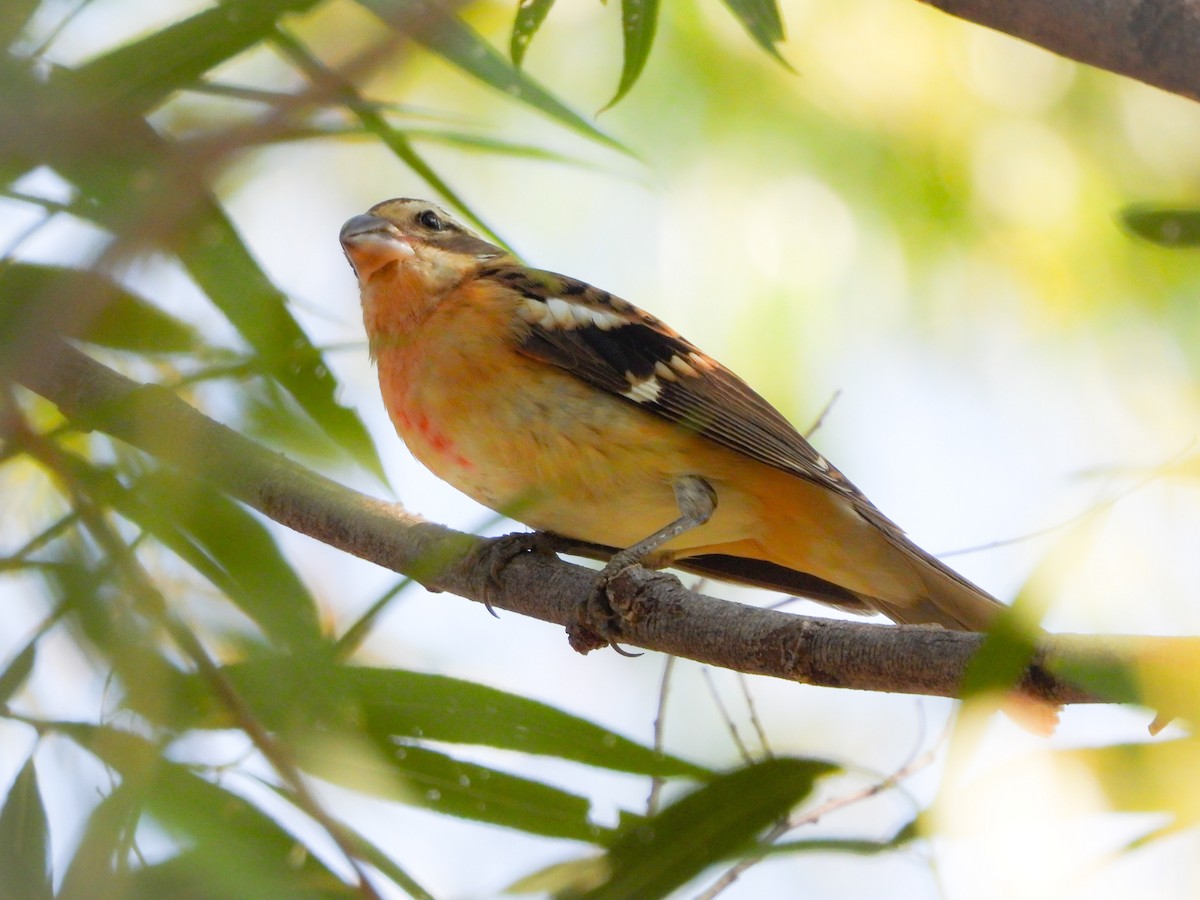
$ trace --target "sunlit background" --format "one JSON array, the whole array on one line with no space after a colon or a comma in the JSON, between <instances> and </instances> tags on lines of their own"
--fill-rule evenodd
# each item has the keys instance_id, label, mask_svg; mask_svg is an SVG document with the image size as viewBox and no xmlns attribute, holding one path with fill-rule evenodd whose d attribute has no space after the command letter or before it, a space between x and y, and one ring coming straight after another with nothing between
<instances>
[{"instance_id":1,"label":"sunlit background","mask_svg":"<svg viewBox=\"0 0 1200 900\"><path fill-rule=\"evenodd\" d=\"M404 104L412 119L553 151L558 160L491 154L428 140L417 145L447 181L529 263L582 278L645 307L742 375L805 432L828 407L813 442L916 540L1007 602L1021 593L1054 631L1200 635L1197 457L1200 257L1140 241L1121 229L1119 209L1136 202L1194 204L1200 188L1200 109L1194 103L1094 70L904 0L784 0L787 69L762 53L716 0L665 2L657 42L641 81L623 102L601 114L620 76L620 28L617 4L559 3L529 50L525 69L630 151L608 150L554 125L415 47L402 67L374 76L366 93ZM994 718L953 780L940 757L893 790L825 816L808 834L881 838L930 803L939 837L921 847L870 858L839 854L785 856L753 868L722 896L1025 898L1189 897L1200 883L1195 832L1187 831L1121 852L1166 816L1114 813L1093 770L1056 749L1149 739L1147 710L1071 707L1048 743ZM453 527L498 534L512 529L418 467L396 437L383 411L364 343L354 280L336 240L341 222L387 196L430 196L430 189L376 141L326 138L248 152L220 178L221 199L266 271L293 299L293 308L342 384L341 400L366 418L391 483L382 486L329 453L314 468ZM560 629L413 587L395 599L361 654L363 661L455 675L546 701L643 740L651 739L665 658L572 653ZM852 774L824 783L822 799L848 794L914 761L943 738L952 704L751 679L745 685L773 752L819 756L849 765ZM439 897L492 897L517 877L574 854L571 847L329 788L322 796L373 834ZM739 678L682 661L675 666L664 713L666 749L714 767L737 763L737 738L761 753ZM296 534L280 537L331 623L345 627L397 578ZM206 4L158 4L150 21L144 4L96 0L54 39L48 58L71 64ZM65 639L47 647L24 702L47 716L95 716L106 689ZM42 214L25 203L0 202L0 242L28 260L80 262L101 248L98 232L64 218L23 237ZM480 751L478 757L591 795L600 823L645 802L646 785L568 765ZM127 281L216 340L238 340L179 269L150 257L128 267ZM69 825L91 805L106 776L62 743L49 757L71 775L44 779L60 857L78 836ZM288 24L333 64L378 38L381 26L352 4L334 1ZM33 467L4 467L1 537L14 546L45 513L46 483ZM273 433L270 412L225 384L197 389L193 402L294 455L302 452ZM179 135L199 131L250 104L184 94L153 115L156 126ZM43 615L32 581L6 579L0 660L14 652ZM294 88L300 79L269 51L259 49L215 73L226 82ZM514 5L488 1L463 8L472 26L506 49ZM16 773L34 739L22 726L0 722L0 786ZM178 599L193 619L236 630L200 587L181 574ZM24 179L23 191L54 196L63 186L46 170ZM707 591L761 604L777 598L712 584ZM830 614L813 604L794 603L795 612Z\"/></svg>"}]
</instances>

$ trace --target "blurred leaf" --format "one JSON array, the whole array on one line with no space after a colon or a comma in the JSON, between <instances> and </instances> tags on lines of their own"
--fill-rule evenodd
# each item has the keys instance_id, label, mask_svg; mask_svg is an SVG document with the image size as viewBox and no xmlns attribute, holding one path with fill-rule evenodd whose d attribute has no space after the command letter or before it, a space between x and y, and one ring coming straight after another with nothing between
<instances>
[{"instance_id":1,"label":"blurred leaf","mask_svg":"<svg viewBox=\"0 0 1200 900\"><path fill-rule=\"evenodd\" d=\"M21 328L21 320L30 317L56 317L61 320L66 334L97 345L139 352L168 353L194 352L202 346L201 338L194 329L99 272L28 263L8 262L0 268L0 333L13 335ZM66 316L75 311L68 298L77 298L82 293L90 293L98 298L95 314L82 321Z\"/></svg>"},{"instance_id":2,"label":"blurred leaf","mask_svg":"<svg viewBox=\"0 0 1200 900\"><path fill-rule=\"evenodd\" d=\"M213 864L210 853L194 850L185 851L164 861L134 869L128 873L120 900L221 900L225 898L310 898L320 900L363 898L363 892L354 886L340 882L318 883L280 871L274 879L261 878L259 873L223 873L223 877L215 877L208 867Z\"/></svg>"},{"instance_id":3,"label":"blurred leaf","mask_svg":"<svg viewBox=\"0 0 1200 900\"><path fill-rule=\"evenodd\" d=\"M478 744L522 752L553 756L602 768L659 777L681 776L702 779L712 776L709 770L647 748L604 728L540 702L483 685L449 677L383 668L345 667L339 670L352 687L367 717L367 728L381 736L403 736L456 743Z\"/></svg>"},{"instance_id":4,"label":"blurred leaf","mask_svg":"<svg viewBox=\"0 0 1200 900\"><path fill-rule=\"evenodd\" d=\"M255 381L243 380L239 386L237 398L239 429L247 436L269 445L275 449L300 458L319 468L336 462L342 450L321 427L270 377ZM259 362L251 357L243 373L261 369Z\"/></svg>"},{"instance_id":5,"label":"blurred leaf","mask_svg":"<svg viewBox=\"0 0 1200 900\"><path fill-rule=\"evenodd\" d=\"M1145 205L1130 205L1120 211L1119 218L1127 230L1140 237L1165 247L1192 247L1200 245L1200 209L1171 209Z\"/></svg>"},{"instance_id":6,"label":"blurred leaf","mask_svg":"<svg viewBox=\"0 0 1200 900\"><path fill-rule=\"evenodd\" d=\"M784 854L813 852L822 853L835 852L859 855L872 855L896 850L921 837L918 819L914 818L899 828L890 839L879 841L848 839L824 838L796 841L778 842L765 849L764 855L775 856Z\"/></svg>"},{"instance_id":7,"label":"blurred leaf","mask_svg":"<svg viewBox=\"0 0 1200 900\"><path fill-rule=\"evenodd\" d=\"M172 870L190 872L192 882L207 897L320 897L345 896L344 885L313 853L269 816L242 797L163 757L160 748L138 735L113 727L59 722L52 729L68 737L121 775L121 785L113 793L122 795L116 809L130 819L137 813L147 813L186 847ZM130 878L134 884L153 884L156 873Z\"/></svg>"},{"instance_id":8,"label":"blurred leaf","mask_svg":"<svg viewBox=\"0 0 1200 900\"><path fill-rule=\"evenodd\" d=\"M224 0L220 4L100 56L72 71L69 78L90 96L92 103L118 104L128 113L144 113L154 108L173 92L188 86L210 70L260 42L272 30L279 18L288 13L308 10L317 4L318 0Z\"/></svg>"},{"instance_id":9,"label":"blurred leaf","mask_svg":"<svg viewBox=\"0 0 1200 900\"><path fill-rule=\"evenodd\" d=\"M1019 598L999 615L980 649L969 663L962 681L960 697L965 700L982 694L1007 691L1018 681L1032 660L1036 651L1036 640L1026 623L1025 612Z\"/></svg>"},{"instance_id":10,"label":"blurred leaf","mask_svg":"<svg viewBox=\"0 0 1200 900\"><path fill-rule=\"evenodd\" d=\"M554 4L555 0L519 0L510 42L510 53L514 66L519 68L522 64L529 44Z\"/></svg>"},{"instance_id":11,"label":"blurred leaf","mask_svg":"<svg viewBox=\"0 0 1200 900\"><path fill-rule=\"evenodd\" d=\"M459 18L432 0L357 0L360 4L396 29L408 35L471 75L505 94L531 106L551 118L589 138L625 153L630 152L617 141L600 131L511 64Z\"/></svg>"},{"instance_id":12,"label":"blurred leaf","mask_svg":"<svg viewBox=\"0 0 1200 900\"><path fill-rule=\"evenodd\" d=\"M1195 773L1200 763L1200 739L1192 736L1184 739L1147 743L1122 744L1065 751L1054 756L1069 763L1081 763L1090 771L1104 791L1113 809L1125 812L1167 812L1175 816L1175 827L1191 827L1200 823L1200 787L1196 784Z\"/></svg>"},{"instance_id":13,"label":"blurred leaf","mask_svg":"<svg viewBox=\"0 0 1200 900\"><path fill-rule=\"evenodd\" d=\"M642 746L611 731L540 702L475 683L449 677L392 669L337 665L319 656L307 658L274 658L232 665L225 670L243 695L276 729L305 706L318 721L331 710L354 720L360 728L383 744L400 737L486 746L565 759L605 769L659 777L687 777L706 780L712 771ZM179 687L201 717L203 686L194 675ZM203 727L203 717L182 727ZM208 725L224 726L210 719Z\"/></svg>"},{"instance_id":14,"label":"blurred leaf","mask_svg":"<svg viewBox=\"0 0 1200 900\"><path fill-rule=\"evenodd\" d=\"M243 506L204 484L160 468L139 480L135 488L138 497L159 512L159 522L169 522L189 539L190 545L201 552L225 576L216 584L229 590L229 596L266 634L292 648L309 648L323 642L315 600L278 547L271 532Z\"/></svg>"},{"instance_id":15,"label":"blurred leaf","mask_svg":"<svg viewBox=\"0 0 1200 900\"><path fill-rule=\"evenodd\" d=\"M724 0L727 6L759 45L787 68L791 68L779 53L776 45L785 39L785 35L783 23L776 0Z\"/></svg>"},{"instance_id":16,"label":"blurred leaf","mask_svg":"<svg viewBox=\"0 0 1200 900\"><path fill-rule=\"evenodd\" d=\"M161 469L141 477L132 488L126 488L110 469L95 466L86 459L60 450L60 462L94 499L142 527L224 593L271 638L293 648L312 647L322 641L315 601L279 550L270 532L241 505L203 483Z\"/></svg>"},{"instance_id":17,"label":"blurred leaf","mask_svg":"<svg viewBox=\"0 0 1200 900\"><path fill-rule=\"evenodd\" d=\"M343 823L343 834L351 841L358 856L385 876L389 878L409 896L415 900L434 900L434 897L419 884L388 855L358 832Z\"/></svg>"},{"instance_id":18,"label":"blurred leaf","mask_svg":"<svg viewBox=\"0 0 1200 900\"><path fill-rule=\"evenodd\" d=\"M656 30L659 11L659 0L622 0L622 23L624 46L624 60L620 82L616 93L603 109L609 109L622 99L635 84L643 69L649 56Z\"/></svg>"},{"instance_id":19,"label":"blurred leaf","mask_svg":"<svg viewBox=\"0 0 1200 900\"><path fill-rule=\"evenodd\" d=\"M337 383L316 349L288 309L287 297L272 283L245 246L229 218L206 186L205 177L218 160L211 156L191 157L169 138L161 136L141 117L128 115L123 109L94 110L85 92L73 90L68 79L52 79L40 104L58 110L58 117L42 123L37 148L47 151L42 161L76 184L84 196L69 204L68 211L112 231L124 240L125 253L147 247L177 254L186 271L261 358L267 370L351 458L382 481L386 480L373 444L359 416L336 401ZM84 313L96 306L96 297L85 296ZM27 343L40 347L36 332ZM233 153L236 143L222 152Z\"/></svg>"},{"instance_id":20,"label":"blurred leaf","mask_svg":"<svg viewBox=\"0 0 1200 900\"><path fill-rule=\"evenodd\" d=\"M23 30L39 4L39 0L6 0L0 7L0 48L10 48Z\"/></svg>"},{"instance_id":21,"label":"blurred leaf","mask_svg":"<svg viewBox=\"0 0 1200 900\"><path fill-rule=\"evenodd\" d=\"M367 131L373 134L391 150L394 154L454 207L460 211L488 237L500 244L505 244L496 234L467 204L454 188L437 173L413 147L405 134L391 125L379 111L378 107L363 101L356 88L326 67L298 40L284 29L277 29L274 36L275 44L317 85L327 85L357 117Z\"/></svg>"},{"instance_id":22,"label":"blurred leaf","mask_svg":"<svg viewBox=\"0 0 1200 900\"><path fill-rule=\"evenodd\" d=\"M32 671L36 658L36 641L31 641L18 653L0 676L0 705L6 704L25 683Z\"/></svg>"},{"instance_id":23,"label":"blurred leaf","mask_svg":"<svg viewBox=\"0 0 1200 900\"><path fill-rule=\"evenodd\" d=\"M1160 640L1152 645L1140 645L1138 638L1124 638L1114 647L1118 652L1111 655L1105 653L1107 641L1096 639L1096 652L1055 659L1053 673L1113 702L1138 704L1152 708L1163 719L1182 717L1193 723L1200 722L1200 674L1195 663L1200 651L1200 638L1174 638L1168 642Z\"/></svg>"},{"instance_id":24,"label":"blurred leaf","mask_svg":"<svg viewBox=\"0 0 1200 900\"><path fill-rule=\"evenodd\" d=\"M48 821L41 797L32 755L27 760L14 780L0 813L0 900L39 900L53 897Z\"/></svg>"},{"instance_id":25,"label":"blurred leaf","mask_svg":"<svg viewBox=\"0 0 1200 900\"><path fill-rule=\"evenodd\" d=\"M129 871L122 865L132 843L132 835L141 809L141 798L130 782L117 787L98 803L88 818L81 837L75 848L58 894L58 900L93 900L97 898L123 898L127 894Z\"/></svg>"},{"instance_id":26,"label":"blurred leaf","mask_svg":"<svg viewBox=\"0 0 1200 900\"><path fill-rule=\"evenodd\" d=\"M261 270L226 217L214 202L201 212L203 221L193 233L190 243L180 250L180 257L193 278L269 365L271 373L320 427L362 467L385 482L382 465L367 430L357 414L336 401L337 382L323 362L322 357L287 309L287 300Z\"/></svg>"},{"instance_id":27,"label":"blurred leaf","mask_svg":"<svg viewBox=\"0 0 1200 900\"><path fill-rule=\"evenodd\" d=\"M301 763L306 769L324 779L359 791L366 789L391 799L461 818L495 824L532 834L595 843L612 837L612 831L589 822L590 803L588 799L551 786L474 763L463 761L424 747L388 743L378 746L383 758L377 761L361 752L348 754L346 746L332 742L302 749Z\"/></svg>"},{"instance_id":28,"label":"blurred leaf","mask_svg":"<svg viewBox=\"0 0 1200 900\"><path fill-rule=\"evenodd\" d=\"M609 875L603 884L577 895L589 898L661 898L691 880L714 861L755 850L755 837L810 794L818 778L836 771L835 765L811 760L781 758L766 760L729 772L676 801L656 815L622 829L621 836L611 844L605 861Z\"/></svg>"}]
</instances>

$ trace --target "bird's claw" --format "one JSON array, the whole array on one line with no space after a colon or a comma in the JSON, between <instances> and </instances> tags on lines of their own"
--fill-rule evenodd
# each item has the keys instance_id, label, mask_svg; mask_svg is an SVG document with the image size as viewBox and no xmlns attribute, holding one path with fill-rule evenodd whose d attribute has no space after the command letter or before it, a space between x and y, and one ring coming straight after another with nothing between
<instances>
[{"instance_id":1,"label":"bird's claw","mask_svg":"<svg viewBox=\"0 0 1200 900\"><path fill-rule=\"evenodd\" d=\"M594 589L576 604L574 619L567 627L569 641L573 649L583 654L607 645L620 655L633 658L643 654L627 651L617 643L621 633L621 616L613 607L610 595L610 583L619 573L634 563L624 560L619 553L601 570Z\"/></svg>"},{"instance_id":2,"label":"bird's claw","mask_svg":"<svg viewBox=\"0 0 1200 900\"><path fill-rule=\"evenodd\" d=\"M486 545L484 552L488 555L487 568L487 578L483 594L483 601L486 608L493 616L499 618L492 604L492 599L499 594L501 577L504 570L516 558L527 553L553 555L555 551L555 543L552 537L542 532L514 532L492 540Z\"/></svg>"}]
</instances>

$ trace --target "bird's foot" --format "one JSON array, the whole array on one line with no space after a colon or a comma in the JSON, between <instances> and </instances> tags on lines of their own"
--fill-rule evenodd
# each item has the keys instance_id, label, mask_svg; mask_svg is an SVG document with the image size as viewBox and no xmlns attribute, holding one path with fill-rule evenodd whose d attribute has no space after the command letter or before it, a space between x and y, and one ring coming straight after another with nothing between
<instances>
[{"instance_id":1,"label":"bird's foot","mask_svg":"<svg viewBox=\"0 0 1200 900\"><path fill-rule=\"evenodd\" d=\"M635 657L642 654L624 650L617 642L622 635L622 615L613 607L612 582L620 574L638 563L636 556L628 551L621 551L614 555L600 572L593 590L576 604L574 619L567 627L568 639L573 649L583 654L607 645L619 654L628 657Z\"/></svg>"},{"instance_id":2,"label":"bird's foot","mask_svg":"<svg viewBox=\"0 0 1200 900\"><path fill-rule=\"evenodd\" d=\"M483 601L489 613L498 618L492 602L499 595L502 572L518 557L528 553L554 556L557 544L553 537L542 532L514 532L492 540L484 548L483 553L487 555L487 579L484 590Z\"/></svg>"}]
</instances>

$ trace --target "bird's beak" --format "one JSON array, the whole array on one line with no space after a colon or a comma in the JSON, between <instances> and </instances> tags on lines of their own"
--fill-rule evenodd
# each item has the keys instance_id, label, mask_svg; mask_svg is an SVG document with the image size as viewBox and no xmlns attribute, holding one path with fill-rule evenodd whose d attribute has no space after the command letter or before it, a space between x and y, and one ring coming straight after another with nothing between
<instances>
[{"instance_id":1,"label":"bird's beak","mask_svg":"<svg viewBox=\"0 0 1200 900\"><path fill-rule=\"evenodd\" d=\"M346 221L340 232L340 240L347 258L360 281L365 283L376 271L391 262L402 261L414 255L411 244L394 225L381 217L369 214L359 214Z\"/></svg>"}]
</instances>

